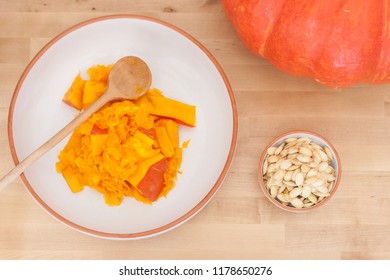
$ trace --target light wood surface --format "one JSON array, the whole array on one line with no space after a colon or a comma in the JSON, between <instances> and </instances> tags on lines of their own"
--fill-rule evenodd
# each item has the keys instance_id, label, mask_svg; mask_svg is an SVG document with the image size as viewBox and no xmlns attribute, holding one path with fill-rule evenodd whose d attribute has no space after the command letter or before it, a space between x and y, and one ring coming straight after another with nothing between
<instances>
[{"instance_id":1,"label":"light wood surface","mask_svg":"<svg viewBox=\"0 0 390 280\"><path fill-rule=\"evenodd\" d=\"M124 13L146 15L166 21L190 33L209 49L224 69L234 90L239 116L239 132L237 149L230 171L217 194L197 216L178 228L157 237L134 241L117 241L98 239L72 230L51 217L33 200L19 178L0 194L0 259L390 259L390 85L376 86L361 85L341 90L329 89L307 79L292 77L277 70L264 60L254 56L244 48L224 15L220 2L216 0L176 0L168 1L146 0L94 0L30 1L0 1L0 177L13 167L7 136L7 122L9 105L15 85L27 64L42 46L63 30L81 21L101 15ZM281 133L296 129L311 130L321 134L333 143L340 155L344 172L338 191L331 201L315 212L302 214L286 213L268 202L259 187L256 175L260 154L268 142Z\"/></svg>"}]
</instances>

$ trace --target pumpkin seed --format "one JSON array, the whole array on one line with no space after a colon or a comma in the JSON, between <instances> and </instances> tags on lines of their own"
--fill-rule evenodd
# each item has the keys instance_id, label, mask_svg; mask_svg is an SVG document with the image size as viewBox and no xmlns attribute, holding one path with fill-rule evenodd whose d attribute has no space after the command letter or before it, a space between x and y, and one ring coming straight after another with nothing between
<instances>
[{"instance_id":1,"label":"pumpkin seed","mask_svg":"<svg viewBox=\"0 0 390 280\"><path fill-rule=\"evenodd\" d=\"M299 153L307 156L310 157L312 156L312 152L309 148L305 147L300 147L299 149Z\"/></svg>"},{"instance_id":2,"label":"pumpkin seed","mask_svg":"<svg viewBox=\"0 0 390 280\"><path fill-rule=\"evenodd\" d=\"M327 168L329 166L328 162L324 161L320 163L318 168L319 172L324 172Z\"/></svg>"},{"instance_id":3,"label":"pumpkin seed","mask_svg":"<svg viewBox=\"0 0 390 280\"><path fill-rule=\"evenodd\" d=\"M292 159L292 164L296 165L297 166L301 166L303 163L300 161L296 159Z\"/></svg>"},{"instance_id":4,"label":"pumpkin seed","mask_svg":"<svg viewBox=\"0 0 390 280\"><path fill-rule=\"evenodd\" d=\"M294 171L292 177L292 179L295 183L296 177L296 176L299 172L300 174L300 168L299 168L295 170Z\"/></svg>"},{"instance_id":5,"label":"pumpkin seed","mask_svg":"<svg viewBox=\"0 0 390 280\"><path fill-rule=\"evenodd\" d=\"M330 161L334 160L333 159L332 153L331 152L329 148L327 147L324 148L326 154Z\"/></svg>"},{"instance_id":6,"label":"pumpkin seed","mask_svg":"<svg viewBox=\"0 0 390 280\"><path fill-rule=\"evenodd\" d=\"M297 142L300 142L311 143L312 140L310 138L306 137L302 137L298 139Z\"/></svg>"},{"instance_id":7,"label":"pumpkin seed","mask_svg":"<svg viewBox=\"0 0 390 280\"><path fill-rule=\"evenodd\" d=\"M300 201L300 199L295 197L296 198L291 199L291 203L293 207L294 206L296 208L301 208L303 207L303 203L301 199Z\"/></svg>"},{"instance_id":8,"label":"pumpkin seed","mask_svg":"<svg viewBox=\"0 0 390 280\"><path fill-rule=\"evenodd\" d=\"M283 158L284 157L288 154L288 151L284 149L283 149L279 155L279 156Z\"/></svg>"},{"instance_id":9,"label":"pumpkin seed","mask_svg":"<svg viewBox=\"0 0 390 280\"><path fill-rule=\"evenodd\" d=\"M297 165L292 165L291 167L286 170L290 171L294 171L299 168L301 167Z\"/></svg>"},{"instance_id":10,"label":"pumpkin seed","mask_svg":"<svg viewBox=\"0 0 390 280\"><path fill-rule=\"evenodd\" d=\"M263 177L267 172L268 166L268 162L269 161L265 160L263 165L262 168L262 173Z\"/></svg>"},{"instance_id":11,"label":"pumpkin seed","mask_svg":"<svg viewBox=\"0 0 390 280\"><path fill-rule=\"evenodd\" d=\"M318 150L319 155L320 154L322 161L328 161L329 159L327 155L324 151L320 150Z\"/></svg>"},{"instance_id":12,"label":"pumpkin seed","mask_svg":"<svg viewBox=\"0 0 390 280\"><path fill-rule=\"evenodd\" d=\"M278 186L279 188L282 184L282 179L275 178L277 179L273 178L274 179L270 181L273 181L274 185Z\"/></svg>"},{"instance_id":13,"label":"pumpkin seed","mask_svg":"<svg viewBox=\"0 0 390 280\"><path fill-rule=\"evenodd\" d=\"M304 183L304 185L310 186L311 185L315 182L317 181L317 177L313 176L311 177L307 176L307 178Z\"/></svg>"},{"instance_id":14,"label":"pumpkin seed","mask_svg":"<svg viewBox=\"0 0 390 280\"><path fill-rule=\"evenodd\" d=\"M291 181L283 181L283 182L286 186L290 186L293 187L297 186L295 182Z\"/></svg>"},{"instance_id":15,"label":"pumpkin seed","mask_svg":"<svg viewBox=\"0 0 390 280\"><path fill-rule=\"evenodd\" d=\"M302 197L307 198L308 198L311 193L311 187L307 186L304 186L301 193Z\"/></svg>"},{"instance_id":16,"label":"pumpkin seed","mask_svg":"<svg viewBox=\"0 0 390 280\"><path fill-rule=\"evenodd\" d=\"M289 138L288 138L285 140L283 140L287 143L296 142L297 140L297 138L293 137Z\"/></svg>"},{"instance_id":17,"label":"pumpkin seed","mask_svg":"<svg viewBox=\"0 0 390 280\"><path fill-rule=\"evenodd\" d=\"M286 159L295 160L295 159L297 155L298 154L288 154L286 157Z\"/></svg>"},{"instance_id":18,"label":"pumpkin seed","mask_svg":"<svg viewBox=\"0 0 390 280\"><path fill-rule=\"evenodd\" d=\"M295 182L297 186L302 186L304 181L304 177L303 177L302 173L297 173L295 177Z\"/></svg>"},{"instance_id":19,"label":"pumpkin seed","mask_svg":"<svg viewBox=\"0 0 390 280\"><path fill-rule=\"evenodd\" d=\"M270 155L274 155L277 148L275 147L269 147L267 150L267 154Z\"/></svg>"},{"instance_id":20,"label":"pumpkin seed","mask_svg":"<svg viewBox=\"0 0 390 280\"><path fill-rule=\"evenodd\" d=\"M276 149L274 154L277 155L279 155L283 149L285 144L283 143L278 147L276 148L278 149Z\"/></svg>"},{"instance_id":21,"label":"pumpkin seed","mask_svg":"<svg viewBox=\"0 0 390 280\"><path fill-rule=\"evenodd\" d=\"M299 154L297 157L298 160L304 163L308 163L310 161L311 157L308 156L303 154Z\"/></svg>"},{"instance_id":22,"label":"pumpkin seed","mask_svg":"<svg viewBox=\"0 0 390 280\"><path fill-rule=\"evenodd\" d=\"M297 142L298 141L293 141L289 142L286 142L284 149L289 149L291 147L295 147Z\"/></svg>"},{"instance_id":23,"label":"pumpkin seed","mask_svg":"<svg viewBox=\"0 0 390 280\"><path fill-rule=\"evenodd\" d=\"M312 193L308 196L308 198L312 203L316 204L318 201L317 197Z\"/></svg>"},{"instance_id":24,"label":"pumpkin seed","mask_svg":"<svg viewBox=\"0 0 390 280\"><path fill-rule=\"evenodd\" d=\"M285 175L286 171L285 173L285 170L280 169L275 173L274 178L275 180L279 180L281 181Z\"/></svg>"},{"instance_id":25,"label":"pumpkin seed","mask_svg":"<svg viewBox=\"0 0 390 280\"><path fill-rule=\"evenodd\" d=\"M312 169L307 173L307 177L313 177L318 175L318 171L317 171L313 169Z\"/></svg>"},{"instance_id":26,"label":"pumpkin seed","mask_svg":"<svg viewBox=\"0 0 390 280\"><path fill-rule=\"evenodd\" d=\"M290 181L292 177L293 173L293 171L287 171L283 179L285 181Z\"/></svg>"},{"instance_id":27,"label":"pumpkin seed","mask_svg":"<svg viewBox=\"0 0 390 280\"><path fill-rule=\"evenodd\" d=\"M330 193L317 192L313 194L319 197L319 198L322 197L326 197L330 196Z\"/></svg>"},{"instance_id":28,"label":"pumpkin seed","mask_svg":"<svg viewBox=\"0 0 390 280\"><path fill-rule=\"evenodd\" d=\"M277 199L282 202L289 202L288 199L287 201L284 195L285 194L280 193L278 194L277 195Z\"/></svg>"},{"instance_id":29,"label":"pumpkin seed","mask_svg":"<svg viewBox=\"0 0 390 280\"><path fill-rule=\"evenodd\" d=\"M289 196L290 194L290 198L294 198L300 195L301 195L302 191L302 189L298 187L294 188L290 191Z\"/></svg>"},{"instance_id":30,"label":"pumpkin seed","mask_svg":"<svg viewBox=\"0 0 390 280\"><path fill-rule=\"evenodd\" d=\"M275 162L276 168L280 168L280 163L285 160L283 158L279 158L277 162Z\"/></svg>"},{"instance_id":31,"label":"pumpkin seed","mask_svg":"<svg viewBox=\"0 0 390 280\"><path fill-rule=\"evenodd\" d=\"M288 150L288 154L294 154L298 153L298 148L294 147L293 147Z\"/></svg>"},{"instance_id":32,"label":"pumpkin seed","mask_svg":"<svg viewBox=\"0 0 390 280\"><path fill-rule=\"evenodd\" d=\"M336 180L336 177L335 176L331 174L327 174L327 180L328 182L332 182Z\"/></svg>"},{"instance_id":33,"label":"pumpkin seed","mask_svg":"<svg viewBox=\"0 0 390 280\"><path fill-rule=\"evenodd\" d=\"M276 168L276 167L275 163L270 164L268 166L267 173L270 174L275 172Z\"/></svg>"},{"instance_id":34,"label":"pumpkin seed","mask_svg":"<svg viewBox=\"0 0 390 280\"><path fill-rule=\"evenodd\" d=\"M286 185L282 185L278 190L278 193L284 193L282 192L286 189Z\"/></svg>"},{"instance_id":35,"label":"pumpkin seed","mask_svg":"<svg viewBox=\"0 0 390 280\"><path fill-rule=\"evenodd\" d=\"M321 150L322 148L322 147L314 143L312 143L310 144L314 151L315 150Z\"/></svg>"},{"instance_id":36,"label":"pumpkin seed","mask_svg":"<svg viewBox=\"0 0 390 280\"><path fill-rule=\"evenodd\" d=\"M270 156L268 158L268 162L271 163L276 163L279 159L279 157L275 155Z\"/></svg>"},{"instance_id":37,"label":"pumpkin seed","mask_svg":"<svg viewBox=\"0 0 390 280\"><path fill-rule=\"evenodd\" d=\"M318 179L310 185L313 187L318 187L324 185L325 182L321 179Z\"/></svg>"},{"instance_id":38,"label":"pumpkin seed","mask_svg":"<svg viewBox=\"0 0 390 280\"><path fill-rule=\"evenodd\" d=\"M328 188L325 186L320 186L316 188L318 189L317 190L322 193L325 194L329 193L328 192Z\"/></svg>"},{"instance_id":39,"label":"pumpkin seed","mask_svg":"<svg viewBox=\"0 0 390 280\"><path fill-rule=\"evenodd\" d=\"M322 160L321 155L320 155L318 150L314 150L316 151L313 151L313 155L314 163L315 161L318 165Z\"/></svg>"},{"instance_id":40,"label":"pumpkin seed","mask_svg":"<svg viewBox=\"0 0 390 280\"><path fill-rule=\"evenodd\" d=\"M276 186L272 186L270 189L270 193L273 198L276 198L278 191L277 187Z\"/></svg>"},{"instance_id":41,"label":"pumpkin seed","mask_svg":"<svg viewBox=\"0 0 390 280\"><path fill-rule=\"evenodd\" d=\"M290 160L284 160L279 164L281 165L279 165L281 169L285 170L291 167L292 163L292 161Z\"/></svg>"},{"instance_id":42,"label":"pumpkin seed","mask_svg":"<svg viewBox=\"0 0 390 280\"><path fill-rule=\"evenodd\" d=\"M302 164L301 168L302 172L308 173L310 171L310 167L306 164Z\"/></svg>"},{"instance_id":43,"label":"pumpkin seed","mask_svg":"<svg viewBox=\"0 0 390 280\"><path fill-rule=\"evenodd\" d=\"M328 166L324 172L328 174L331 174L335 172L334 168L332 166L328 165Z\"/></svg>"}]
</instances>

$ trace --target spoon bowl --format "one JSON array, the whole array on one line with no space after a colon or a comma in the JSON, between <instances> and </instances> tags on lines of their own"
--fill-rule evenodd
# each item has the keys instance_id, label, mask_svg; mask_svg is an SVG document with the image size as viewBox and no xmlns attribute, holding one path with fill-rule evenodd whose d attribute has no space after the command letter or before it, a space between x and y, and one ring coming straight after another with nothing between
<instances>
[{"instance_id":1,"label":"spoon bowl","mask_svg":"<svg viewBox=\"0 0 390 280\"><path fill-rule=\"evenodd\" d=\"M137 57L131 56L126 56L117 61L112 68L109 75L108 82L108 88L105 94L111 96L113 99L118 98L131 99L135 99L145 94L148 89L151 85L151 74L150 70L148 66L144 61Z\"/></svg>"}]
</instances>

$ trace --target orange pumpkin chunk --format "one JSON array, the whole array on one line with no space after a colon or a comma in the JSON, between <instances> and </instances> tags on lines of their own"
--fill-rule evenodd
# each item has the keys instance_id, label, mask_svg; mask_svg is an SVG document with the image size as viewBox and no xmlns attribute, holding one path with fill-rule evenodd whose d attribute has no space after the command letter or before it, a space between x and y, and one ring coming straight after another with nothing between
<instances>
[{"instance_id":1,"label":"orange pumpkin chunk","mask_svg":"<svg viewBox=\"0 0 390 280\"><path fill-rule=\"evenodd\" d=\"M67 92L65 94L62 100L67 104L79 110L81 110L83 106L83 91L85 83L85 82L81 77L80 75L77 75L71 86Z\"/></svg>"},{"instance_id":2,"label":"orange pumpkin chunk","mask_svg":"<svg viewBox=\"0 0 390 280\"><path fill-rule=\"evenodd\" d=\"M151 114L162 117L170 118L182 124L193 127L196 126L196 107L191 105L186 104L178 101L161 96L154 96L150 96L150 100L153 105L153 110L152 108Z\"/></svg>"}]
</instances>

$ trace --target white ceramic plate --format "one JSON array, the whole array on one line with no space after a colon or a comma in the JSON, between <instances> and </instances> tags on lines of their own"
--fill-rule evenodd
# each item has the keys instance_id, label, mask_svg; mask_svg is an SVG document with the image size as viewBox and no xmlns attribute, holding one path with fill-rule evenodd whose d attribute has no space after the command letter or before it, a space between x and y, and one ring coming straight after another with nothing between
<instances>
[{"instance_id":1,"label":"white ceramic plate","mask_svg":"<svg viewBox=\"0 0 390 280\"><path fill-rule=\"evenodd\" d=\"M208 50L191 36L176 27L158 20L141 16L127 15L120 15L97 18L81 23L65 31L56 37L42 49L30 63L17 84L11 103L9 118L9 137L11 150L15 163L19 162L53 135L76 115L76 111L61 102L62 97L79 71L83 72L92 65L113 63L123 56L131 55L138 56L149 64L153 77L152 86L162 90L166 96L197 106L197 128L180 127L181 141L191 139L189 147L184 150L182 166L183 174L178 176L176 186L166 198L162 198L152 205L147 205L127 197L119 207L109 207L105 203L102 195L89 188L77 194L71 192L62 176L55 171L57 156L66 143L67 139L62 142L31 166L21 177L27 188L37 202L49 213L67 225L84 233L106 238L129 239L148 237L170 230L194 216L213 196L223 181L232 160L237 138L237 111L232 91L224 72Z\"/></svg>"}]
</instances>

